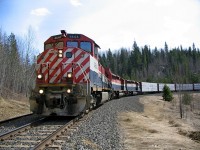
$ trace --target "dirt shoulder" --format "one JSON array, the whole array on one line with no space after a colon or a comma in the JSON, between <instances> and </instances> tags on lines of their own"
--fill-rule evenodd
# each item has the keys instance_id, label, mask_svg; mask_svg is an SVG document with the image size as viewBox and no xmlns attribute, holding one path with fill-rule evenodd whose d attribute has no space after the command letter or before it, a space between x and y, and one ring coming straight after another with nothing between
<instances>
[{"instance_id":1,"label":"dirt shoulder","mask_svg":"<svg viewBox=\"0 0 200 150\"><path fill-rule=\"evenodd\" d=\"M30 113L30 109L29 105L28 100L23 100L19 101L15 100L5 100L2 98L0 98L0 121L12 118L19 116L20 116Z\"/></svg>"},{"instance_id":2,"label":"dirt shoulder","mask_svg":"<svg viewBox=\"0 0 200 150\"><path fill-rule=\"evenodd\" d=\"M125 112L121 113L118 117L120 126L124 139L125 148L129 150L136 149L195 149L199 149L200 145L199 141L192 140L189 136L194 136L199 129L200 124L199 120L200 114L195 117L190 115L189 119L180 119L180 116L176 106L172 103L164 102L161 95L150 95L148 96L140 96L139 98L141 103L144 104L144 113L130 112ZM174 94L174 99L177 100L178 96ZM191 131L195 131L194 133Z\"/></svg>"}]
</instances>

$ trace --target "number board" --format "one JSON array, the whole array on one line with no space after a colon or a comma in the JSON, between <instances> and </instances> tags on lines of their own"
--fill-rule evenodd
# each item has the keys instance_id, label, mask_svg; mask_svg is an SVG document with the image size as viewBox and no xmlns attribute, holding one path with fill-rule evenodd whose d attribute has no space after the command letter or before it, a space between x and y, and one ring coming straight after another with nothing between
<instances>
[{"instance_id":1,"label":"number board","mask_svg":"<svg viewBox=\"0 0 200 150\"><path fill-rule=\"evenodd\" d=\"M79 39L80 38L80 34L67 34L68 38L73 39Z\"/></svg>"}]
</instances>

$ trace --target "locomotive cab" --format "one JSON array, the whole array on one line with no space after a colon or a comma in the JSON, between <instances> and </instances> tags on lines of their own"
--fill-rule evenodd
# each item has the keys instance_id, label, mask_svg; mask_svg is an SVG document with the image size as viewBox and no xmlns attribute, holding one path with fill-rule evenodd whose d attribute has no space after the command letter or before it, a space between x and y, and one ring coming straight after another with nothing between
<instances>
[{"instance_id":1,"label":"locomotive cab","mask_svg":"<svg viewBox=\"0 0 200 150\"><path fill-rule=\"evenodd\" d=\"M46 42L45 40L44 47L44 51L49 49L52 48L63 49L61 48L68 47L79 48L90 54L92 56L98 59L98 50L100 47L91 39L82 34L68 34L64 31L66 30L61 30L61 32L62 34L51 36Z\"/></svg>"}]
</instances>

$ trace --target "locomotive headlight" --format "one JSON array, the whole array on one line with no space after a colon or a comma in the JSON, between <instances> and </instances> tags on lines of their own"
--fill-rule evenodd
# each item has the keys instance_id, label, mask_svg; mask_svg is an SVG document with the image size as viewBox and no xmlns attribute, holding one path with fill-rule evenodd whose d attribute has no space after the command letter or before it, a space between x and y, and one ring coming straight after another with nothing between
<instances>
[{"instance_id":1,"label":"locomotive headlight","mask_svg":"<svg viewBox=\"0 0 200 150\"><path fill-rule=\"evenodd\" d=\"M61 54L60 52L58 55L59 58L62 58L63 56L62 52Z\"/></svg>"},{"instance_id":2,"label":"locomotive headlight","mask_svg":"<svg viewBox=\"0 0 200 150\"><path fill-rule=\"evenodd\" d=\"M38 74L37 78L40 79L42 78L42 74Z\"/></svg>"},{"instance_id":3,"label":"locomotive headlight","mask_svg":"<svg viewBox=\"0 0 200 150\"><path fill-rule=\"evenodd\" d=\"M70 78L72 78L72 73L70 71L68 74L67 72L67 77Z\"/></svg>"},{"instance_id":4,"label":"locomotive headlight","mask_svg":"<svg viewBox=\"0 0 200 150\"><path fill-rule=\"evenodd\" d=\"M44 92L43 88L42 90L41 88L39 91L40 94L43 94Z\"/></svg>"},{"instance_id":5,"label":"locomotive headlight","mask_svg":"<svg viewBox=\"0 0 200 150\"><path fill-rule=\"evenodd\" d=\"M67 93L71 93L71 89L67 89Z\"/></svg>"},{"instance_id":6,"label":"locomotive headlight","mask_svg":"<svg viewBox=\"0 0 200 150\"><path fill-rule=\"evenodd\" d=\"M58 50L58 57L61 58L63 57L63 52L60 48L60 50Z\"/></svg>"}]
</instances>

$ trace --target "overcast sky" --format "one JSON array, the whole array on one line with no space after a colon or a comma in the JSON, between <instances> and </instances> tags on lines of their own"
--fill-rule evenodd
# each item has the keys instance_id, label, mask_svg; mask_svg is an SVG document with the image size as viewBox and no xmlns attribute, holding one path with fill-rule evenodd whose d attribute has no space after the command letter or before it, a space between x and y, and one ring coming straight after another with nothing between
<instances>
[{"instance_id":1,"label":"overcast sky","mask_svg":"<svg viewBox=\"0 0 200 150\"><path fill-rule=\"evenodd\" d=\"M17 35L25 35L30 25L33 28L36 36L35 42L38 43L34 46L42 52L43 43L49 36L59 34L61 29L65 29L69 33L81 33L93 39L100 46L102 50L109 50L107 49L115 50L122 47L131 48L134 40L136 41L139 46L150 45L151 48L157 47L160 48L164 47L165 40L170 48L176 47L182 45L185 47L191 46L194 41L196 47L200 47L200 0L0 0L0 26L8 35L12 32Z\"/></svg>"}]
</instances>

